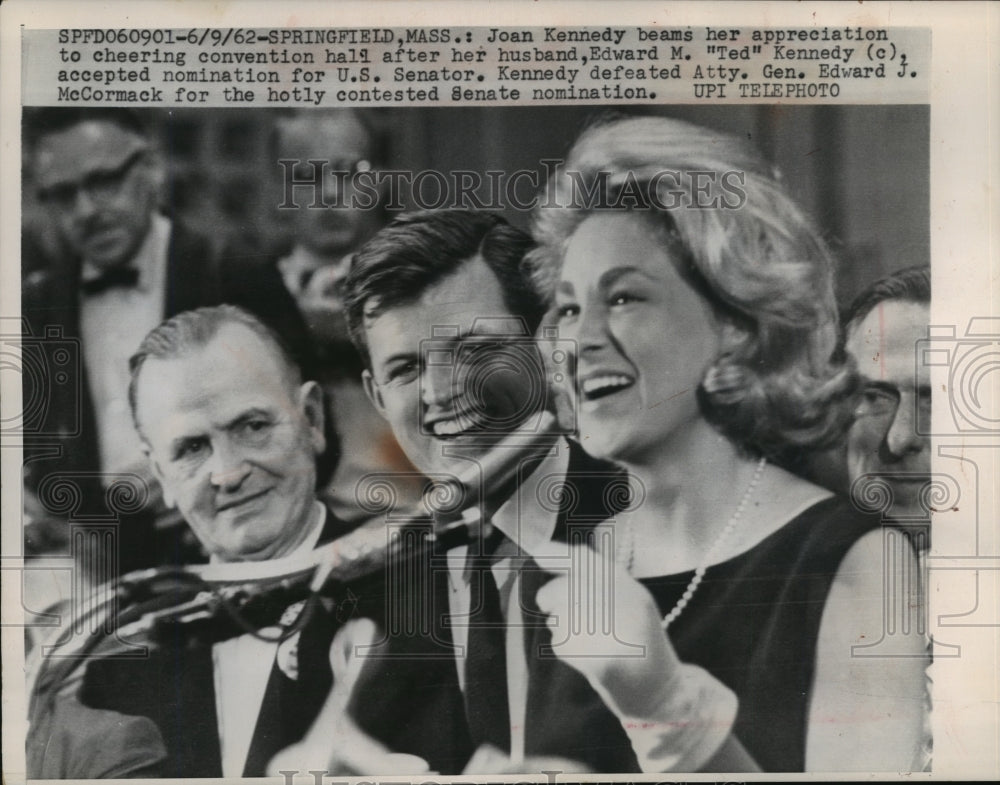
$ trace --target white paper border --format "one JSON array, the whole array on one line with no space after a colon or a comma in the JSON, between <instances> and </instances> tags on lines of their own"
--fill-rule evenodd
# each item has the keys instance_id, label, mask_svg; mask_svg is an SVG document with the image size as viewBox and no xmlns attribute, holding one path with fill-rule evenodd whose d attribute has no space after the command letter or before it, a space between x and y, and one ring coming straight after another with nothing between
<instances>
[{"instance_id":1,"label":"white paper border","mask_svg":"<svg viewBox=\"0 0 1000 785\"><path fill-rule=\"evenodd\" d=\"M996 292L1000 289L1000 245L998 238L1000 151L1000 8L991 3L746 3L728 2L667 5L655 2L343 2L195 2L179 0L89 3L49 0L13 1L0 10L0 89L2 152L0 159L0 257L3 261L0 309L4 316L19 315L20 106L20 27L279 27L304 25L321 27L471 25L663 25L808 26L814 25L925 26L933 28L931 68L931 251L934 298L931 324L956 326L960 335L970 316L997 316ZM997 779L1000 767L1000 627L948 627L948 642L962 646L962 658L935 664L934 773L909 775L907 779ZM7 626L2 629L3 669L3 748L5 780L18 783L24 778L23 715L23 629ZM16 450L2 450L2 549L5 567L20 550L20 460ZM981 486L977 504L986 545L998 554L998 462L995 449L977 449L976 456ZM957 573L931 573L931 611L951 604L952 592L965 591ZM1000 569L983 572L979 600L987 616L999 623ZM956 554L951 530L934 528L935 554ZM20 410L20 386L8 383L3 390L3 412ZM11 607L7 581L15 574L4 570L4 621L20 609ZM771 774L761 778L769 780L802 779ZM493 781L523 781L525 777L489 778ZM722 778L685 775L685 780ZM378 782L409 780L379 777ZM740 773L741 780L761 779ZM838 775L841 780L867 778Z\"/></svg>"}]
</instances>

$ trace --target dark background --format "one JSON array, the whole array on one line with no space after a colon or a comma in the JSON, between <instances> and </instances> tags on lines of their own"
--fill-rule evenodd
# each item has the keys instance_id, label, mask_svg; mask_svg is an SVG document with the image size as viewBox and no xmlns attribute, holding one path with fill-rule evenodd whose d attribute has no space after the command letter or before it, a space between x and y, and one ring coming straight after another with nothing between
<instances>
[{"instance_id":1,"label":"dark background","mask_svg":"<svg viewBox=\"0 0 1000 785\"><path fill-rule=\"evenodd\" d=\"M929 106L866 106L698 105L624 110L646 113L662 113L747 137L782 171L790 191L815 219L840 260L838 294L842 304L872 281L893 270L916 264L929 264ZM287 214L281 214L280 170L272 146L272 124L280 110L247 109L145 110L152 127L158 130L169 168L163 207L202 231L231 233L269 249L287 241ZM579 131L602 107L375 109L367 114L383 134L389 167L419 170L542 170L541 159L563 157ZM25 171L25 229L44 247L53 242L30 196L30 172ZM526 228L531 215L508 210L507 219Z\"/></svg>"}]
</instances>

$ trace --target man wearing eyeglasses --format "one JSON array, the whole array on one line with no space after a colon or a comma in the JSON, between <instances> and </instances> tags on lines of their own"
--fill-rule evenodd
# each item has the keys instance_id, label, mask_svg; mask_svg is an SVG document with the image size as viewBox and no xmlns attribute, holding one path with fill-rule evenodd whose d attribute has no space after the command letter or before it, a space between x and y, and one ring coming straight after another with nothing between
<instances>
[{"instance_id":1,"label":"man wearing eyeglasses","mask_svg":"<svg viewBox=\"0 0 1000 785\"><path fill-rule=\"evenodd\" d=\"M852 304L845 320L846 350L855 357L863 382L863 393L847 442L848 473L852 483L866 475L875 475L891 489L892 499L886 514L898 519L924 519L929 513L920 506L920 493L929 480L931 450L928 432L931 397L929 369L917 361L916 342L927 335L930 298L930 271L928 267L914 267L901 270L877 282L861 293Z\"/></svg>"},{"instance_id":2,"label":"man wearing eyeglasses","mask_svg":"<svg viewBox=\"0 0 1000 785\"><path fill-rule=\"evenodd\" d=\"M166 318L195 307L226 302L243 306L281 334L302 364L309 365L311 357L304 320L273 269L244 256L225 256L220 239L201 236L158 211L164 168L142 116L126 108L39 108L24 111L27 174L45 219L49 246L62 249L22 282L22 311L36 339L51 334L76 346L68 385L42 382L43 390L31 389L26 376L25 394L50 396L46 422L40 430L53 437L62 455L54 460L28 462L28 489L36 488L52 473L72 473L87 504L103 499L97 480L79 473L129 473L145 476L140 444L132 427L126 393L128 385L127 360L138 338ZM122 569L146 566L145 541L119 548ZM120 537L136 536L142 527L134 524L119 527ZM93 512L107 514L99 503ZM81 487L93 481L95 488Z\"/></svg>"}]
</instances>

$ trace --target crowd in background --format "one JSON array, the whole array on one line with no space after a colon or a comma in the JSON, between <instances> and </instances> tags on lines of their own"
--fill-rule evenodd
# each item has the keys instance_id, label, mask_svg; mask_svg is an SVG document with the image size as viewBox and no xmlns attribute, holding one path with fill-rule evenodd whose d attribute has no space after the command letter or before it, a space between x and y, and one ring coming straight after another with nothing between
<instances>
[{"instance_id":1,"label":"crowd in background","mask_svg":"<svg viewBox=\"0 0 1000 785\"><path fill-rule=\"evenodd\" d=\"M879 202L877 173L851 160L850 133L880 120L863 112L804 111L788 121L765 108L714 129L651 114L603 119L580 133L582 114L541 113L524 148L495 128L481 135L468 126L529 119L523 112L400 114L341 111L241 115L224 110L175 120L126 110L26 110L22 311L33 337L69 341L73 380L50 386L33 411L35 436L25 441L25 552L31 556L72 553L95 584L142 567L282 557L306 551L368 522L358 489L373 475L392 475L396 504L417 505L425 476L457 470L440 446L474 429L494 433L451 388L470 383L457 359L442 371L415 357L411 344L450 324L472 358L478 345L503 348L553 325L560 339L572 339L574 384L560 392L575 417L564 444L570 462L545 469L573 476L582 467L625 472L645 490L642 514L630 509L602 509L618 520L619 618L627 621L627 640L642 641L643 662L602 667L596 660L565 654L519 665L523 678L507 673L505 692L486 697L473 669L480 641L468 630L469 659L451 693L415 699L430 712L438 700L456 700L468 722L450 738L490 745L515 759L555 754L582 762L589 770L830 770L852 753L861 768L877 768L886 755L919 767L926 641L916 636L904 643L911 659L900 661L846 657L843 642L878 634L869 595L884 571L882 534L850 501L852 485L880 477L893 491L887 512L927 549L923 490L930 474L929 441L919 419L930 416L926 370L914 365L913 347L929 317L925 181L901 164L926 146L926 117L892 139L894 156L883 165L918 185L896 204ZM390 168L442 170L538 168L542 158L567 159L553 172L553 188L569 188L574 178L610 174L603 186L620 197L630 176L648 184L661 169L745 173L745 203L732 210L387 210L383 192L369 208L321 209L287 204L289 183L320 183L327 197L349 203L355 185L339 175ZM240 690L224 678L255 659L233 647L212 651L221 748L201 751L227 775L264 772L280 750L318 731L268 732L256 711L240 711ZM565 633L578 655L600 644L560 626L557 612L567 602L562 578L537 586L521 576L525 553L504 552L505 534L488 572L514 668L512 592L529 592L536 613L550 615L546 635ZM205 450L273 448L272 482L255 489L253 463L212 475L212 491L232 500L206 501L194 482ZM363 729L391 749L454 768L469 752L442 748L409 727L386 729L376 717ZM307 682L304 628L294 666L281 668L282 646L256 656L266 667L259 677L266 709L272 681ZM523 388L489 375L490 416L512 423L526 404ZM153 766L183 744L184 731L154 712L160 745L130 773L164 771ZM219 402L269 390L269 379L281 377L279 413L251 404L232 418ZM73 537L73 524L115 514L115 549ZM135 677L107 672L90 705L123 712L114 699ZM217 522L223 509L250 509L247 520L294 521L294 526L266 531ZM451 609L488 607L490 581L451 591ZM575 743L553 731L552 712L586 706ZM170 438L190 416L219 437ZM864 715L867 734L822 724L828 718ZM55 354L38 340L32 361L51 372ZM853 683L881 685L875 695L844 697ZM818 159L802 153L804 138L827 142ZM465 551L449 553L450 577L458 582ZM120 482L134 485L140 501L121 503ZM261 440L288 432L284 452ZM338 666L309 691L322 697ZM883 254L899 230L922 226ZM600 750L580 750L580 740L602 738ZM329 648L337 624L330 620L320 649ZM683 710L684 728L663 730ZM178 413L163 425L150 411ZM146 724L127 728L148 740Z\"/></svg>"}]
</instances>

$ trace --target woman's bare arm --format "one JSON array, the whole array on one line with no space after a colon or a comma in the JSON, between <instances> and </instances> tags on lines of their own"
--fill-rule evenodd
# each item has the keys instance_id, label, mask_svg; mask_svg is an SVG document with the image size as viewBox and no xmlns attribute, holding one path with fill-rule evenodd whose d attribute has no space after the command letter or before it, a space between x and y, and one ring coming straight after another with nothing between
<instances>
[{"instance_id":1,"label":"woman's bare arm","mask_svg":"<svg viewBox=\"0 0 1000 785\"><path fill-rule=\"evenodd\" d=\"M898 531L882 530L866 534L847 553L835 578L823 613L817 646L816 668L808 718L806 764L807 771L909 771L922 742L925 681L927 658L922 616L925 612L915 553L907 540Z\"/></svg>"}]
</instances>

